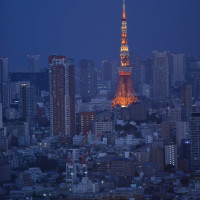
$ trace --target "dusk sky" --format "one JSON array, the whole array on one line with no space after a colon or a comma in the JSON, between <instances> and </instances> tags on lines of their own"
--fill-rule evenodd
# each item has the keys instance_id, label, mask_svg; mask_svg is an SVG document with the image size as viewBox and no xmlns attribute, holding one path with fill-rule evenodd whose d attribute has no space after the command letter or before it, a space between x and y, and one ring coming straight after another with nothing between
<instances>
[{"instance_id":1,"label":"dusk sky","mask_svg":"<svg viewBox=\"0 0 200 200\"><path fill-rule=\"evenodd\" d=\"M27 69L27 54L41 54L41 68L48 66L48 56L52 54L59 54L75 59L76 63L76 67L80 59L91 59L95 61L95 66L99 68L101 60L110 59L119 62L121 29L122 5L122 0L0 0L0 57L8 57L11 70ZM128 38L130 51L140 54L144 58L150 57L152 50L168 50L174 53L185 53L196 57L200 57L200 0L126 0L126 8L128 24Z\"/></svg>"}]
</instances>

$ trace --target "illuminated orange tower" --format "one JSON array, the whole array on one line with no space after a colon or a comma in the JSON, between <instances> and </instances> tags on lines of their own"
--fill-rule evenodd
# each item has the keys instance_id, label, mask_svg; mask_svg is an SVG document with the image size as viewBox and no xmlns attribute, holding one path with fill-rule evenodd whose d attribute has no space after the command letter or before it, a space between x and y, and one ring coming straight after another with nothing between
<instances>
[{"instance_id":1,"label":"illuminated orange tower","mask_svg":"<svg viewBox=\"0 0 200 200\"><path fill-rule=\"evenodd\" d=\"M122 27L121 47L120 54L120 67L118 68L119 74L118 84L114 99L112 101L112 107L116 107L118 105L121 107L127 107L134 102L134 103L138 102L138 99L134 91L133 85L132 81L131 76L132 69L130 65L129 56L128 42L127 35L127 22L125 10L125 0L123 0L123 8Z\"/></svg>"}]
</instances>

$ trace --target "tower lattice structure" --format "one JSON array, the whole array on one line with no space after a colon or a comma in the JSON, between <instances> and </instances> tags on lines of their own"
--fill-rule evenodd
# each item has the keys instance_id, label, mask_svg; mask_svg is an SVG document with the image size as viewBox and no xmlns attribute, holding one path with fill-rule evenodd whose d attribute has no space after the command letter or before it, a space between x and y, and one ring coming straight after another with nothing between
<instances>
[{"instance_id":1,"label":"tower lattice structure","mask_svg":"<svg viewBox=\"0 0 200 200\"><path fill-rule=\"evenodd\" d=\"M119 74L117 89L115 95L114 99L112 101L112 107L116 107L118 105L121 107L127 107L133 103L139 102L139 101L134 91L133 85L131 77L132 67L130 66L129 53L128 43L127 34L127 21L125 9L125 0L123 0L123 8L122 27L121 45L120 54L120 67L118 68Z\"/></svg>"}]
</instances>

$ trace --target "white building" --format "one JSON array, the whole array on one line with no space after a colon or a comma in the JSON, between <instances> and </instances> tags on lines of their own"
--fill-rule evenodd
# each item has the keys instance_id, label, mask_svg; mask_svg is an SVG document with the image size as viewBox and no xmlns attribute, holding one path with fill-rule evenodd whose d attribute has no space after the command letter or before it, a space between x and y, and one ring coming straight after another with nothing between
<instances>
[{"instance_id":1,"label":"white building","mask_svg":"<svg viewBox=\"0 0 200 200\"><path fill-rule=\"evenodd\" d=\"M89 179L88 177L83 177L80 183L76 185L74 185L73 190L74 193L92 193L99 192L99 185L98 183L94 183L90 180Z\"/></svg>"},{"instance_id":2,"label":"white building","mask_svg":"<svg viewBox=\"0 0 200 200\"><path fill-rule=\"evenodd\" d=\"M168 164L173 165L175 165L173 166L177 169L178 166L177 161L177 145L173 144L169 144L171 145L165 145L165 165L170 165Z\"/></svg>"}]
</instances>

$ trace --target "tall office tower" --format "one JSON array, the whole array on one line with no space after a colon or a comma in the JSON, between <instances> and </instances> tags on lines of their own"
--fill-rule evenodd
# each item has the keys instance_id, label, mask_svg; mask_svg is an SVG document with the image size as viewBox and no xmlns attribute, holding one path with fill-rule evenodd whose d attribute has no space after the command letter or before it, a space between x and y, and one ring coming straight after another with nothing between
<instances>
[{"instance_id":1,"label":"tall office tower","mask_svg":"<svg viewBox=\"0 0 200 200\"><path fill-rule=\"evenodd\" d=\"M94 62L90 60L80 60L80 94L82 98L86 99L95 97L97 93L97 74L94 68Z\"/></svg>"},{"instance_id":2,"label":"tall office tower","mask_svg":"<svg viewBox=\"0 0 200 200\"><path fill-rule=\"evenodd\" d=\"M190 85L183 85L181 89L182 105L182 111L181 116L182 114L182 119L183 121L187 121L191 118L190 117L192 110L192 86Z\"/></svg>"},{"instance_id":3,"label":"tall office tower","mask_svg":"<svg viewBox=\"0 0 200 200\"><path fill-rule=\"evenodd\" d=\"M36 93L35 86L30 84L30 82L25 82L21 84L20 89L20 101L22 116L25 119L29 121L33 119L35 117L36 111Z\"/></svg>"},{"instance_id":4,"label":"tall office tower","mask_svg":"<svg viewBox=\"0 0 200 200\"><path fill-rule=\"evenodd\" d=\"M188 171L186 172L190 171L190 167L191 153L190 148L191 150L191 143L189 139L183 139L181 142L181 147L179 152L181 152L178 155L178 164L179 170L184 171Z\"/></svg>"},{"instance_id":5,"label":"tall office tower","mask_svg":"<svg viewBox=\"0 0 200 200\"><path fill-rule=\"evenodd\" d=\"M8 58L0 58L0 101L2 101L3 108L9 106L10 100L10 90L9 73L8 62Z\"/></svg>"},{"instance_id":6,"label":"tall office tower","mask_svg":"<svg viewBox=\"0 0 200 200\"><path fill-rule=\"evenodd\" d=\"M108 81L112 84L110 84L111 86L111 91L113 94L116 88L116 65L113 61L105 60L101 62L101 80L104 81Z\"/></svg>"},{"instance_id":7,"label":"tall office tower","mask_svg":"<svg viewBox=\"0 0 200 200\"><path fill-rule=\"evenodd\" d=\"M170 145L165 145L165 166L168 165L175 165L173 166L177 169L178 164L177 163L177 146L174 144L168 144Z\"/></svg>"},{"instance_id":8,"label":"tall office tower","mask_svg":"<svg viewBox=\"0 0 200 200\"><path fill-rule=\"evenodd\" d=\"M9 77L8 61L8 58L0 58L0 83L4 83L8 81Z\"/></svg>"},{"instance_id":9,"label":"tall office tower","mask_svg":"<svg viewBox=\"0 0 200 200\"><path fill-rule=\"evenodd\" d=\"M169 97L169 59L169 53L167 52L163 52L153 51L152 54L153 73L153 82L154 98L159 99L164 99Z\"/></svg>"},{"instance_id":10,"label":"tall office tower","mask_svg":"<svg viewBox=\"0 0 200 200\"><path fill-rule=\"evenodd\" d=\"M40 55L27 55L28 61L28 71L31 72L39 72L40 70L40 63L39 65L40 61L39 63L40 57Z\"/></svg>"},{"instance_id":11,"label":"tall office tower","mask_svg":"<svg viewBox=\"0 0 200 200\"><path fill-rule=\"evenodd\" d=\"M192 113L192 116L190 122L190 133L191 151L191 170L198 170L200 166L200 113Z\"/></svg>"},{"instance_id":12,"label":"tall office tower","mask_svg":"<svg viewBox=\"0 0 200 200\"><path fill-rule=\"evenodd\" d=\"M52 136L71 136L75 135L75 88L74 65L74 61L63 56L57 56L53 55L49 57L49 72L50 94L50 131Z\"/></svg>"},{"instance_id":13,"label":"tall office tower","mask_svg":"<svg viewBox=\"0 0 200 200\"><path fill-rule=\"evenodd\" d=\"M192 93L193 97L197 98L200 97L200 60L195 60L191 59L190 61L187 61L187 73L186 77L188 82L192 85Z\"/></svg>"},{"instance_id":14,"label":"tall office tower","mask_svg":"<svg viewBox=\"0 0 200 200\"><path fill-rule=\"evenodd\" d=\"M0 129L3 128L3 119L2 121L3 118L2 105L1 101L0 103Z\"/></svg>"},{"instance_id":15,"label":"tall office tower","mask_svg":"<svg viewBox=\"0 0 200 200\"><path fill-rule=\"evenodd\" d=\"M176 83L177 82L183 82L185 80L184 73L186 64L185 61L185 55L183 54L172 54L172 85L173 87Z\"/></svg>"},{"instance_id":16,"label":"tall office tower","mask_svg":"<svg viewBox=\"0 0 200 200\"><path fill-rule=\"evenodd\" d=\"M127 107L133 103L138 102L138 99L134 91L131 75L132 73L132 67L130 66L129 53L128 43L127 34L127 22L125 10L125 0L123 2L123 9L122 26L121 30L122 29L120 57L120 67L118 68L119 74L117 89L115 95L114 99L112 101L112 107L116 107L118 105L121 107Z\"/></svg>"}]
</instances>

